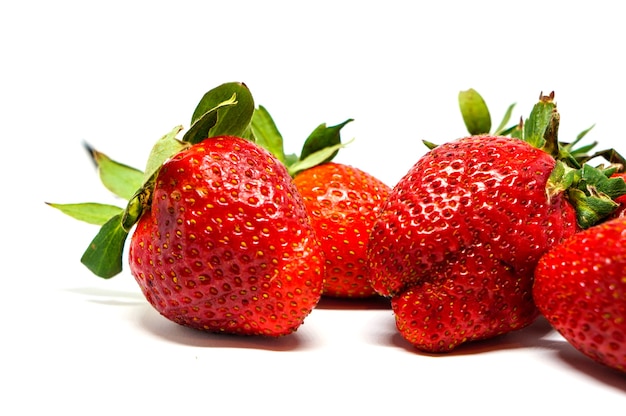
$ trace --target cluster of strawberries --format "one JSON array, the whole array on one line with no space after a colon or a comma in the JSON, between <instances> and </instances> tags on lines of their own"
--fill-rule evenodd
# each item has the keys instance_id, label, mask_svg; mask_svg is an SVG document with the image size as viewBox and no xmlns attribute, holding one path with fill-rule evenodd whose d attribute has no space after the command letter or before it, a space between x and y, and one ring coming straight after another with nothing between
<instances>
[{"instance_id":1,"label":"cluster of strawberries","mask_svg":"<svg viewBox=\"0 0 626 416\"><path fill-rule=\"evenodd\" d=\"M121 164L92 149L103 185L128 202L125 208L95 203L49 204L78 219L102 226L80 260L96 274L107 279L120 273L125 242L130 234L129 268L150 304L170 321L202 330L247 335L283 336L296 330L324 296L360 298L382 296L390 299L399 332L420 351L447 352L466 342L489 338L528 326L541 314L573 345L600 363L626 372L626 237L624 161L614 150L589 154L590 146L574 148L586 131L570 144L558 141L559 116L553 95L542 96L527 119L507 128L512 106L493 133L488 108L475 90L460 92L459 103L470 136L437 145L425 142L430 149L393 188L360 169L331 161L343 145L339 132L350 120L335 126L319 125L306 140L300 155L284 155L283 138L265 107L257 106L244 83L226 83L206 93L193 114L190 127L180 140L178 126L155 143L144 172ZM610 163L594 167L587 163L601 155Z\"/></svg>"}]
</instances>

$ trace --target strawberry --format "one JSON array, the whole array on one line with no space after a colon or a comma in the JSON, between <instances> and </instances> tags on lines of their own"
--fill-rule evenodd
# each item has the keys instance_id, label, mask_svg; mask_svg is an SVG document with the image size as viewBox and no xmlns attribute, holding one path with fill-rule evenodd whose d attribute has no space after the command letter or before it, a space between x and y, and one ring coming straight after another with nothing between
<instances>
[{"instance_id":1,"label":"strawberry","mask_svg":"<svg viewBox=\"0 0 626 416\"><path fill-rule=\"evenodd\" d=\"M373 176L357 168L338 163L328 162L306 170L295 176L296 186L304 198L304 202L326 257L326 269L323 294L336 297L351 297L360 298L372 296L376 294L369 284L369 269L367 265L366 249L372 225L382 204L390 190L388 186Z\"/></svg>"},{"instance_id":2,"label":"strawberry","mask_svg":"<svg viewBox=\"0 0 626 416\"><path fill-rule=\"evenodd\" d=\"M597 362L626 373L626 218L622 217L610 220L581 232L549 250L539 261L534 276L533 294L537 307L553 327L572 345L584 354Z\"/></svg>"},{"instance_id":3,"label":"strawberry","mask_svg":"<svg viewBox=\"0 0 626 416\"><path fill-rule=\"evenodd\" d=\"M130 247L130 268L148 301L163 315L180 324L200 329L247 334L281 335L294 331L316 304L321 294L323 259L303 203L284 166L263 149L246 140L232 137L209 138L185 150L165 163L156 179L150 210L142 215L133 234Z\"/></svg>"},{"instance_id":4,"label":"strawberry","mask_svg":"<svg viewBox=\"0 0 626 416\"><path fill-rule=\"evenodd\" d=\"M383 202L391 188L370 174L358 168L331 161L342 146L340 135L340 131L351 119L331 127L321 124L305 140L300 156L284 154L283 139L268 111L260 105L253 117L252 130L256 137L262 138L261 144L274 153L287 167L294 179L295 185L303 197L310 219L319 240L326 259L323 295L344 298L361 298L370 297L376 294L369 284L369 270L365 253L371 227Z\"/></svg>"},{"instance_id":5,"label":"strawberry","mask_svg":"<svg viewBox=\"0 0 626 416\"><path fill-rule=\"evenodd\" d=\"M420 351L443 352L452 350L465 342L489 338L528 326L539 315L532 298L532 275L538 260L549 248L607 216L616 204L610 199L626 192L626 184L621 179L609 180L605 172L587 165L579 166L569 147L560 144L556 139L559 117L552 96L542 96L526 123L509 130L511 137L500 134L476 134L437 146L424 155L394 187L374 224L367 249L372 287L381 295L390 297L398 331ZM474 106L471 110L484 117L486 109Z\"/></svg>"},{"instance_id":6,"label":"strawberry","mask_svg":"<svg viewBox=\"0 0 626 416\"><path fill-rule=\"evenodd\" d=\"M134 226L129 251L130 270L149 303L165 317L179 324L201 330L248 335L282 336L296 330L320 300L323 281L324 258L302 199L285 166L264 148L240 136L253 137L249 127L255 106L247 87L237 82L216 87L205 95L194 112L190 128L180 141L175 137L182 127L175 128L155 145L145 171L141 172L116 162L97 152L93 156L99 166L103 183L129 201L125 209L95 204L52 204L57 208L80 219L102 224L102 228L80 260L96 274L105 278L113 277L122 270L121 258L125 240Z\"/></svg>"}]
</instances>

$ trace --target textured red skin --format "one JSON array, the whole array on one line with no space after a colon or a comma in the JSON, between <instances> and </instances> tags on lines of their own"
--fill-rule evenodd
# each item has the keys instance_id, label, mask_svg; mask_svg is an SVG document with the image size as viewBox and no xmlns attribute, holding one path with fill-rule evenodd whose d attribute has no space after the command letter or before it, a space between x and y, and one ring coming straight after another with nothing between
<instances>
[{"instance_id":1,"label":"textured red skin","mask_svg":"<svg viewBox=\"0 0 626 416\"><path fill-rule=\"evenodd\" d=\"M398 327L403 336L419 349L431 352L449 351L466 341L489 338L530 324L538 316L531 295L533 270L540 256L550 248L578 230L573 207L560 195L547 200L545 184L556 162L550 155L519 140L502 137L475 136L457 140L437 147L421 158L391 192L373 229L368 246L368 258L372 273L371 285L381 295L391 297ZM481 325L468 325L470 321Z\"/></svg>"},{"instance_id":2,"label":"textured red skin","mask_svg":"<svg viewBox=\"0 0 626 416\"><path fill-rule=\"evenodd\" d=\"M533 295L538 308L554 328L560 332L566 340L585 355L602 364L626 373L626 218L621 217L599 224L581 232L551 250L541 258L536 269L533 290Z\"/></svg>"},{"instance_id":3,"label":"textured red skin","mask_svg":"<svg viewBox=\"0 0 626 416\"><path fill-rule=\"evenodd\" d=\"M230 137L208 139L177 155L164 164L158 175L150 209L141 218L132 236L129 253L131 271L149 302L165 317L179 324L207 331L252 335L280 336L295 331L319 301L322 291L324 259L302 200L284 166L265 150L245 140Z\"/></svg>"},{"instance_id":4,"label":"textured red skin","mask_svg":"<svg viewBox=\"0 0 626 416\"><path fill-rule=\"evenodd\" d=\"M369 268L367 264L366 249L372 225L391 188L381 181L369 174L357 168L337 163L325 163L299 173L294 181L303 198L326 258L326 268L323 294L329 296L363 298L372 296L376 294L369 284Z\"/></svg>"}]
</instances>

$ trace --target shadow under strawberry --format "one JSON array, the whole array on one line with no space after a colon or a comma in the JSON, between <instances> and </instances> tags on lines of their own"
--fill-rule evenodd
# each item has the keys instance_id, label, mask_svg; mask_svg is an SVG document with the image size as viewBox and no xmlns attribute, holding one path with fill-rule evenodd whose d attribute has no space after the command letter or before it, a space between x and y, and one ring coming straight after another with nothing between
<instances>
[{"instance_id":1,"label":"shadow under strawberry","mask_svg":"<svg viewBox=\"0 0 626 416\"><path fill-rule=\"evenodd\" d=\"M346 298L340 297L322 296L315 309L332 310L391 310L390 300L384 297L376 296L365 298Z\"/></svg>"},{"instance_id":2,"label":"shadow under strawberry","mask_svg":"<svg viewBox=\"0 0 626 416\"><path fill-rule=\"evenodd\" d=\"M134 320L144 330L162 340L176 344L192 347L203 348L248 349L254 349L281 352L312 349L315 342L300 331L293 333L288 336L274 337L243 336L236 334L210 333L179 325L168 320L164 320L161 315L148 305L144 304L137 310L139 315Z\"/></svg>"},{"instance_id":3,"label":"shadow under strawberry","mask_svg":"<svg viewBox=\"0 0 626 416\"><path fill-rule=\"evenodd\" d=\"M577 370L579 374L583 374L610 387L626 393L626 374L617 370L611 368L597 363L584 355L565 340L558 341L559 345L554 351L557 358L569 366Z\"/></svg>"},{"instance_id":4,"label":"shadow under strawberry","mask_svg":"<svg viewBox=\"0 0 626 416\"><path fill-rule=\"evenodd\" d=\"M145 300L141 293L121 291L117 290L106 290L101 288L89 287L79 287L77 288L68 289L69 292L86 296L88 302L112 306L140 306L145 304Z\"/></svg>"},{"instance_id":5,"label":"shadow under strawberry","mask_svg":"<svg viewBox=\"0 0 626 416\"><path fill-rule=\"evenodd\" d=\"M432 352L423 351L416 348L398 332L393 334L390 340L390 344L404 349L414 354L436 357L461 356L480 354L488 352L508 350L512 349L535 348L554 349L560 347L560 341L551 340L544 337L554 332L553 328L541 317L532 324L522 329L486 339L463 343L452 351Z\"/></svg>"}]
</instances>

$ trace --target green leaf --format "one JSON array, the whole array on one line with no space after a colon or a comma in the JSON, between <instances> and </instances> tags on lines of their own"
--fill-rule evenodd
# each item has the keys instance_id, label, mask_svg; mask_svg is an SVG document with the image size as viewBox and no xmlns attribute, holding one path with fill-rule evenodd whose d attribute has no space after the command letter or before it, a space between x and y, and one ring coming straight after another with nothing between
<instances>
[{"instance_id":1,"label":"green leaf","mask_svg":"<svg viewBox=\"0 0 626 416\"><path fill-rule=\"evenodd\" d=\"M589 133L595 126L595 124L594 124L577 135L576 139L573 143L574 146L577 143Z\"/></svg>"},{"instance_id":2,"label":"green leaf","mask_svg":"<svg viewBox=\"0 0 626 416\"><path fill-rule=\"evenodd\" d=\"M328 127L323 123L316 127L306 140L303 146L300 156L300 160L303 161L313 154L317 153L322 150L331 147L336 150L333 152L325 152L326 158L318 163L319 164L327 162L331 160L337 155L337 150L344 146L340 146L341 142L340 131L344 126L353 121L353 119L347 119L347 120L334 126Z\"/></svg>"},{"instance_id":3,"label":"green leaf","mask_svg":"<svg viewBox=\"0 0 626 416\"><path fill-rule=\"evenodd\" d=\"M137 169L115 161L110 158L103 153L96 150L87 145L86 146L98 168L98 172L103 185L114 194L126 200L130 199L143 182L143 172Z\"/></svg>"},{"instance_id":4,"label":"green leaf","mask_svg":"<svg viewBox=\"0 0 626 416\"><path fill-rule=\"evenodd\" d=\"M98 203L72 203L68 204L46 203L48 205L59 210L65 214L70 216L78 220L86 222L90 224L98 225L102 225L107 222L110 218L123 212L123 209L119 207L111 205Z\"/></svg>"},{"instance_id":5,"label":"green leaf","mask_svg":"<svg viewBox=\"0 0 626 416\"><path fill-rule=\"evenodd\" d=\"M285 165L287 166L291 166L293 165L300 160L297 154L291 153L293 154L289 154L285 155Z\"/></svg>"},{"instance_id":6,"label":"green leaf","mask_svg":"<svg viewBox=\"0 0 626 416\"><path fill-rule=\"evenodd\" d=\"M237 105L236 94L233 94L230 98L217 104L215 107L211 108L205 113L200 116L190 127L183 137L182 141L192 144L196 144L212 136L211 131L214 129L218 122L218 112L221 108L224 112L227 107Z\"/></svg>"},{"instance_id":7,"label":"green leaf","mask_svg":"<svg viewBox=\"0 0 626 416\"><path fill-rule=\"evenodd\" d=\"M548 198L549 199L564 192L566 190L571 187L574 182L577 181L578 170L571 168L561 161L557 160L554 168L546 183L546 190Z\"/></svg>"},{"instance_id":8,"label":"green leaf","mask_svg":"<svg viewBox=\"0 0 626 416\"><path fill-rule=\"evenodd\" d=\"M603 170L587 165L583 165L581 173L582 177L580 182L579 189L587 189L589 193L600 193L608 196L609 198L614 199L626 194L626 184L622 178L618 177L610 178L605 174Z\"/></svg>"},{"instance_id":9,"label":"green leaf","mask_svg":"<svg viewBox=\"0 0 626 416\"><path fill-rule=\"evenodd\" d=\"M626 158L619 153L614 149L608 149L599 151L594 154L587 159L589 160L593 159L597 157L602 157L610 163L619 165L623 170L626 166Z\"/></svg>"},{"instance_id":10,"label":"green leaf","mask_svg":"<svg viewBox=\"0 0 626 416\"><path fill-rule=\"evenodd\" d=\"M253 132L252 128L251 123L250 124L244 131L240 136L242 138L248 140L252 142L256 142L256 139Z\"/></svg>"},{"instance_id":11,"label":"green leaf","mask_svg":"<svg viewBox=\"0 0 626 416\"><path fill-rule=\"evenodd\" d=\"M339 149L348 145L353 140L351 140L345 144L340 143L332 146L322 148L322 149L308 155L303 159L301 159L287 167L291 176L295 176L297 173L327 162L332 159L333 155L336 154Z\"/></svg>"},{"instance_id":12,"label":"green leaf","mask_svg":"<svg viewBox=\"0 0 626 416\"><path fill-rule=\"evenodd\" d=\"M497 135L515 137L520 139L522 138L521 129L518 125L513 125L509 127L496 133L499 134Z\"/></svg>"},{"instance_id":13,"label":"green leaf","mask_svg":"<svg viewBox=\"0 0 626 416\"><path fill-rule=\"evenodd\" d=\"M494 133L494 135L502 135L508 130L512 128L512 127L507 128L506 125L509 123L515 104L511 104L508 108L501 122L497 128Z\"/></svg>"},{"instance_id":14,"label":"green leaf","mask_svg":"<svg viewBox=\"0 0 626 416\"><path fill-rule=\"evenodd\" d=\"M552 131L554 122L559 120L555 120L556 112L556 105L553 100L553 94L546 96L542 94L538 103L533 108L529 117L524 124L524 140L530 144L537 148L543 148L546 144L546 133Z\"/></svg>"},{"instance_id":15,"label":"green leaf","mask_svg":"<svg viewBox=\"0 0 626 416\"><path fill-rule=\"evenodd\" d=\"M105 223L84 253L80 261L95 274L100 277L108 279L118 274L122 271L122 260L124 247L128 232L123 229L121 221L122 214L118 214Z\"/></svg>"},{"instance_id":16,"label":"green leaf","mask_svg":"<svg viewBox=\"0 0 626 416\"><path fill-rule=\"evenodd\" d=\"M149 156L144 174L142 180L142 185L145 185L158 171L165 162L174 155L186 148L188 145L176 139L177 134L184 128L181 126L177 126L157 141L153 147ZM138 191L139 187L134 190L133 195Z\"/></svg>"},{"instance_id":17,"label":"green leaf","mask_svg":"<svg viewBox=\"0 0 626 416\"><path fill-rule=\"evenodd\" d=\"M245 84L236 82L223 84L207 92L199 102L192 116L191 126L187 134L183 137L183 141L195 144L209 137L214 137L223 135L242 136L248 130L255 108L253 97Z\"/></svg>"},{"instance_id":18,"label":"green leaf","mask_svg":"<svg viewBox=\"0 0 626 416\"><path fill-rule=\"evenodd\" d=\"M491 117L487 106L481 95L473 89L459 92L458 100L462 116L467 129L470 134L475 135L489 133L491 126Z\"/></svg>"},{"instance_id":19,"label":"green leaf","mask_svg":"<svg viewBox=\"0 0 626 416\"><path fill-rule=\"evenodd\" d=\"M254 137L257 144L269 151L275 156L284 164L286 164L286 158L284 152L283 138L270 114L265 107L260 106L254 111L251 126Z\"/></svg>"},{"instance_id":20,"label":"green leaf","mask_svg":"<svg viewBox=\"0 0 626 416\"><path fill-rule=\"evenodd\" d=\"M600 193L587 194L581 190L576 188L570 188L568 191L568 196L575 208L577 216L577 220L580 227L584 229L588 228L598 223L612 213L619 205L609 197Z\"/></svg>"}]
</instances>

